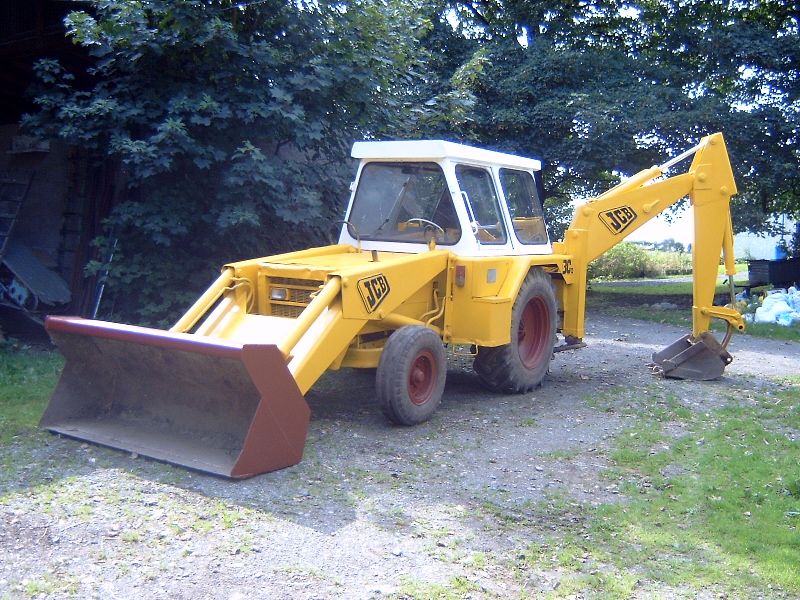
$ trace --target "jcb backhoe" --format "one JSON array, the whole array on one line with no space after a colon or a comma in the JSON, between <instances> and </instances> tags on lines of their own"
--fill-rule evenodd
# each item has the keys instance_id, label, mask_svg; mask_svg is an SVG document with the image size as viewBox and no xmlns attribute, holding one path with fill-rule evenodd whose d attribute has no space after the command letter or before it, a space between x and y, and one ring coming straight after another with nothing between
<instances>
[{"instance_id":1,"label":"jcb backhoe","mask_svg":"<svg viewBox=\"0 0 800 600\"><path fill-rule=\"evenodd\" d=\"M50 317L46 328L68 361L40 425L52 431L229 477L241 478L293 465L302 459L310 412L303 396L326 370L344 367L375 368L377 402L390 421L411 426L429 418L439 405L445 384L447 343L472 347L476 374L493 391L525 393L542 383L554 351L582 347L588 264L672 204L688 195L694 208L693 286L693 331L652 357L665 376L696 379L718 378L732 358L725 349L731 330L745 328L739 312L713 304L720 252L731 282L734 271L729 201L736 188L722 134L716 134L662 166L647 169L578 208L563 241L550 243L542 214L538 161L440 141L355 143L352 154L361 161L338 244L225 265L219 278L169 331L74 318ZM729 330L721 344L708 330L711 318L725 320ZM665 171L693 155L688 171L668 178ZM555 348L558 331L565 341Z\"/></svg>"}]
</instances>

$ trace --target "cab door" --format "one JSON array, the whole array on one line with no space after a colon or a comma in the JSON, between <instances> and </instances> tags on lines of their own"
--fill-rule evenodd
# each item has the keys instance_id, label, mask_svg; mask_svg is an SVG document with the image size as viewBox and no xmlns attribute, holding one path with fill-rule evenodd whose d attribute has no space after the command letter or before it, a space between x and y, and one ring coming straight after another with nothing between
<instances>
[{"instance_id":1,"label":"cab door","mask_svg":"<svg viewBox=\"0 0 800 600\"><path fill-rule=\"evenodd\" d=\"M470 224L471 232L478 244L482 253L495 254L506 252L513 245L508 234L508 230L491 170L483 167L466 164L456 164L455 171L461 196L467 212Z\"/></svg>"}]
</instances>

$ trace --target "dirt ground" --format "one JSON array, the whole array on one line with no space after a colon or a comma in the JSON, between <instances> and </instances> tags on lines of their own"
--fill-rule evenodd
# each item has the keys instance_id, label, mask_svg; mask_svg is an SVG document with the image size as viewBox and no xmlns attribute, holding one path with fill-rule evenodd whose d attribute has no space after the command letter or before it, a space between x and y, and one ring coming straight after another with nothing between
<instances>
[{"instance_id":1,"label":"dirt ground","mask_svg":"<svg viewBox=\"0 0 800 600\"><path fill-rule=\"evenodd\" d=\"M595 399L625 404L632 395L666 392L698 410L723 404L729 396L776 385L775 378L800 372L800 344L736 337L730 349L735 359L722 380L706 383L667 381L654 376L646 366L651 355L684 333L671 326L593 315L588 322L587 349L557 353L544 387L526 395L498 396L485 392L462 358L453 357L442 407L430 422L411 428L389 426L375 405L372 374L352 371L328 374L307 397L313 414L305 458L297 466L236 483L41 432L0 450L0 462L9 473L0 482L0 598L281 598L300 599L397 597L412 589L467 578L474 585L463 597L536 597L558 587L559 571L516 572L514 558L557 524L526 527L497 517L527 511L555 493L569 499L577 507L624 501L614 482L601 476L610 465L606 455L615 435L633 422L623 411L597 410Z\"/></svg>"}]
</instances>

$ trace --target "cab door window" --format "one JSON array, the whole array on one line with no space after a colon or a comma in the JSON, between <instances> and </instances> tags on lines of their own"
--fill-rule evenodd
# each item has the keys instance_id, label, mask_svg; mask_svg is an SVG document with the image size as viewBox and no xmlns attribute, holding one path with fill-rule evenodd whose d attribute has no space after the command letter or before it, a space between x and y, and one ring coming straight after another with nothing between
<instances>
[{"instance_id":1,"label":"cab door window","mask_svg":"<svg viewBox=\"0 0 800 600\"><path fill-rule=\"evenodd\" d=\"M479 242L483 244L504 244L507 240L507 236L500 210L499 202L491 173L486 169L464 165L456 165L456 174L459 186L462 191L473 230Z\"/></svg>"},{"instance_id":2,"label":"cab door window","mask_svg":"<svg viewBox=\"0 0 800 600\"><path fill-rule=\"evenodd\" d=\"M513 228L517 239L524 244L546 244L548 240L541 203L538 197L535 181L529 172L500 168L500 181L512 220Z\"/></svg>"}]
</instances>

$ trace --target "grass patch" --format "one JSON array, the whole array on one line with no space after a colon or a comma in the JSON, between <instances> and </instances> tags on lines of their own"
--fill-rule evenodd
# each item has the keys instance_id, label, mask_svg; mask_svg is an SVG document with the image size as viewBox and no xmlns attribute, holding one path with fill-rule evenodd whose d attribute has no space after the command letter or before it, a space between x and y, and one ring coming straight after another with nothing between
<instances>
[{"instance_id":1,"label":"grass patch","mask_svg":"<svg viewBox=\"0 0 800 600\"><path fill-rule=\"evenodd\" d=\"M561 460L565 461L574 459L583 453L584 449L579 448L568 449L561 449L549 452L546 456L550 459L557 461Z\"/></svg>"},{"instance_id":2,"label":"grass patch","mask_svg":"<svg viewBox=\"0 0 800 600\"><path fill-rule=\"evenodd\" d=\"M60 592L67 596L73 596L78 592L79 582L74 576L67 577L61 576L56 577L50 573L45 573L36 578L26 580L23 586L22 586L26 595L31 598L48 596Z\"/></svg>"},{"instance_id":3,"label":"grass patch","mask_svg":"<svg viewBox=\"0 0 800 600\"><path fill-rule=\"evenodd\" d=\"M636 593L663 593L665 586L693 594L703 590L735 597L751 597L772 590L792 595L800 593L800 463L800 441L800 389L795 387L763 395L731 400L729 405L715 411L686 415L677 406L666 411L679 417L689 433L676 439L661 434L661 419L645 413L641 422L618 436L610 458L628 501L587 510L580 527L567 527L564 533L550 538L526 559L534 564L562 570L563 578L554 596L570 595L579 590L612 598L627 598ZM572 520L560 514L549 516L565 524Z\"/></svg>"},{"instance_id":4,"label":"grass patch","mask_svg":"<svg viewBox=\"0 0 800 600\"><path fill-rule=\"evenodd\" d=\"M616 285L598 284L587 292L587 308L614 316L625 317L688 328L692 325L691 315L692 295L691 281L648 285ZM767 323L748 323L744 335L786 341L800 341L800 325L796 324L790 327ZM716 286L717 304L726 304L729 298L727 286ZM678 309L658 309L651 306L662 302L667 302L678 305ZM712 321L712 330L724 333L725 325L720 321Z\"/></svg>"},{"instance_id":5,"label":"grass patch","mask_svg":"<svg viewBox=\"0 0 800 600\"><path fill-rule=\"evenodd\" d=\"M755 337L767 338L776 340L791 341L800 341L800 325L796 324L792 326L782 326L777 324L767 323L748 323L744 335L751 335Z\"/></svg>"},{"instance_id":6,"label":"grass patch","mask_svg":"<svg viewBox=\"0 0 800 600\"><path fill-rule=\"evenodd\" d=\"M624 317L646 321L673 325L681 327L691 327L692 323L690 306L674 309L663 309L651 308L650 305L659 302L671 302L677 304L675 296L652 297L648 296L605 294L607 293L590 290L587 294L587 311L598 312L611 316ZM682 303L684 298L679 299Z\"/></svg>"},{"instance_id":7,"label":"grass patch","mask_svg":"<svg viewBox=\"0 0 800 600\"><path fill-rule=\"evenodd\" d=\"M604 294L619 295L643 296L647 297L654 296L675 296L686 299L691 305L692 293L692 282L682 281L674 281L676 282L653 283L646 283L626 285L599 282L595 283L593 291ZM729 299L729 288L727 284L721 284L716 286L715 291L715 295L724 295Z\"/></svg>"},{"instance_id":8,"label":"grass patch","mask_svg":"<svg viewBox=\"0 0 800 600\"><path fill-rule=\"evenodd\" d=\"M481 592L481 597L497 597L493 594L489 594L475 583L462 576L455 576L446 584L439 584L414 581L406 578L399 590L392 597L398 600L460 600L477 592Z\"/></svg>"},{"instance_id":9,"label":"grass patch","mask_svg":"<svg viewBox=\"0 0 800 600\"><path fill-rule=\"evenodd\" d=\"M593 394L585 398L586 404L590 407L604 412L617 413L623 416L632 417L649 422L666 423L672 421L684 421L693 417L691 409L681 403L674 394L663 389L656 385L650 385L634 392L621 397L622 392L618 390L597 394Z\"/></svg>"},{"instance_id":10,"label":"grass patch","mask_svg":"<svg viewBox=\"0 0 800 600\"><path fill-rule=\"evenodd\" d=\"M0 444L6 443L13 437L23 431L35 428L58 378L63 365L63 360L57 352L37 350L7 342L0 344Z\"/></svg>"},{"instance_id":11,"label":"grass patch","mask_svg":"<svg viewBox=\"0 0 800 600\"><path fill-rule=\"evenodd\" d=\"M749 269L748 262L737 262L734 264L735 274L747 274ZM726 272L725 265L721 264L718 268L718 275L724 275Z\"/></svg>"},{"instance_id":12,"label":"grass patch","mask_svg":"<svg viewBox=\"0 0 800 600\"><path fill-rule=\"evenodd\" d=\"M611 573L595 570L589 573L573 574L562 579L558 589L552 596L578 598L586 597L583 593L588 593L588 597L607 599L624 598L630 598L636 590L638 582L637 576L632 573ZM582 556L577 560L584 560Z\"/></svg>"}]
</instances>

